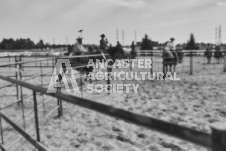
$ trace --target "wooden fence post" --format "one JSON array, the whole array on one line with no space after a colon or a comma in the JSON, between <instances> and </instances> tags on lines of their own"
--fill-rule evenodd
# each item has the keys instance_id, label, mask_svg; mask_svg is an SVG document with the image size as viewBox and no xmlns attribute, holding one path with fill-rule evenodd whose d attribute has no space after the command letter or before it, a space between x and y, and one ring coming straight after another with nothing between
<instances>
[{"instance_id":1,"label":"wooden fence post","mask_svg":"<svg viewBox=\"0 0 226 151\"><path fill-rule=\"evenodd\" d=\"M193 73L193 53L191 49L190 54L190 75L194 74Z\"/></svg>"},{"instance_id":2,"label":"wooden fence post","mask_svg":"<svg viewBox=\"0 0 226 151\"><path fill-rule=\"evenodd\" d=\"M151 73L152 76L153 74L153 67L154 63L153 58L153 49L151 52L151 58L152 62L150 71Z\"/></svg>"},{"instance_id":3,"label":"wooden fence post","mask_svg":"<svg viewBox=\"0 0 226 151\"><path fill-rule=\"evenodd\" d=\"M62 116L63 112L62 109L63 111L62 104L62 100L58 98L57 100L58 110L58 117ZM62 92L61 91L61 84L59 80L57 80L57 82L55 86L56 88L56 93Z\"/></svg>"},{"instance_id":4,"label":"wooden fence post","mask_svg":"<svg viewBox=\"0 0 226 151\"><path fill-rule=\"evenodd\" d=\"M38 113L37 102L36 95L36 91L33 91L33 95L34 105L34 111L35 117L36 131L37 141L40 142L40 138L39 125Z\"/></svg>"},{"instance_id":5,"label":"wooden fence post","mask_svg":"<svg viewBox=\"0 0 226 151\"><path fill-rule=\"evenodd\" d=\"M212 140L211 138L212 144L212 151L226 151L226 123L215 123L211 125L212 135Z\"/></svg>"}]
</instances>

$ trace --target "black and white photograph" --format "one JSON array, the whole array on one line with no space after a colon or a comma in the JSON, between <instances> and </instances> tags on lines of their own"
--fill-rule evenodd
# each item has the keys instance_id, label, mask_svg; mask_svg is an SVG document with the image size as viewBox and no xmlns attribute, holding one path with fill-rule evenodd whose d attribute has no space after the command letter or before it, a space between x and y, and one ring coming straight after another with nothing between
<instances>
[{"instance_id":1,"label":"black and white photograph","mask_svg":"<svg viewBox=\"0 0 226 151\"><path fill-rule=\"evenodd\" d=\"M226 151L226 0L0 0L0 150L5 151Z\"/></svg>"}]
</instances>

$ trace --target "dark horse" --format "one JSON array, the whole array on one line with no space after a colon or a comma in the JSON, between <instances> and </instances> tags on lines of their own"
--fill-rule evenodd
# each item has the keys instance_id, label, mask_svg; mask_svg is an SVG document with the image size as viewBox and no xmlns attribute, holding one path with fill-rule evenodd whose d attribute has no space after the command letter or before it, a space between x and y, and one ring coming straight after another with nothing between
<instances>
[{"instance_id":1,"label":"dark horse","mask_svg":"<svg viewBox=\"0 0 226 151\"><path fill-rule=\"evenodd\" d=\"M170 50L168 50L168 51L164 49L163 52L162 56L163 58L163 71L166 75L167 72L172 72L170 73L175 72L176 72L176 67L178 60L178 54L175 50L175 52L170 52ZM172 68L173 66L173 70Z\"/></svg>"},{"instance_id":2,"label":"dark horse","mask_svg":"<svg viewBox=\"0 0 226 151\"><path fill-rule=\"evenodd\" d=\"M217 61L217 63L221 63L223 61L224 57L223 53L221 51L219 46L217 46L215 52L214 51L214 56Z\"/></svg>"},{"instance_id":3,"label":"dark horse","mask_svg":"<svg viewBox=\"0 0 226 151\"><path fill-rule=\"evenodd\" d=\"M212 52L208 46L205 52L204 53L204 57L205 55L207 59L207 63L210 64L211 62Z\"/></svg>"},{"instance_id":4,"label":"dark horse","mask_svg":"<svg viewBox=\"0 0 226 151\"><path fill-rule=\"evenodd\" d=\"M82 74L86 75L87 78L87 74L88 76L91 71L92 73L94 69L92 66L88 67L87 66L90 58L91 59L96 63L97 60L99 60L102 62L103 60L106 61L106 59L110 59L113 61L109 61L108 64L108 65L112 66L115 63L116 59L128 59L128 56L124 51L121 45L119 43L114 47L108 47L104 52L99 48L95 46L91 47L89 47L89 53L88 53L82 57L74 58L70 59L71 64L74 69L78 71ZM63 71L66 72L66 70L67 70L65 65L62 65ZM58 76L60 82L62 79L62 78L61 74L59 75ZM78 53L74 55L76 56L80 56L83 54ZM106 71L111 72L112 70L112 68L108 68L108 70ZM97 55L95 56L87 56L86 58L86 55ZM102 54L104 53L108 55L106 55ZM68 48L71 49L72 49L72 47ZM73 50L69 50L69 52L71 51Z\"/></svg>"}]
</instances>

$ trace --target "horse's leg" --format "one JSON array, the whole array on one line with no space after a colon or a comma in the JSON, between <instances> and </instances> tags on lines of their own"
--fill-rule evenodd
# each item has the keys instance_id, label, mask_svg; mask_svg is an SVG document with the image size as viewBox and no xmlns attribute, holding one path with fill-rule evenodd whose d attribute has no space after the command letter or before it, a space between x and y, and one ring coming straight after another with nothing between
<instances>
[{"instance_id":1,"label":"horse's leg","mask_svg":"<svg viewBox=\"0 0 226 151\"><path fill-rule=\"evenodd\" d=\"M172 66L174 67L174 71L173 71L175 74L176 70L176 65Z\"/></svg>"},{"instance_id":2,"label":"horse's leg","mask_svg":"<svg viewBox=\"0 0 226 151\"><path fill-rule=\"evenodd\" d=\"M171 67L171 74L173 74L174 68L174 63Z\"/></svg>"},{"instance_id":3,"label":"horse's leg","mask_svg":"<svg viewBox=\"0 0 226 151\"><path fill-rule=\"evenodd\" d=\"M163 69L164 79L166 76L166 66L167 65L163 64Z\"/></svg>"},{"instance_id":4,"label":"horse's leg","mask_svg":"<svg viewBox=\"0 0 226 151\"><path fill-rule=\"evenodd\" d=\"M167 75L168 69L168 65L166 63L165 68L165 72Z\"/></svg>"}]
</instances>

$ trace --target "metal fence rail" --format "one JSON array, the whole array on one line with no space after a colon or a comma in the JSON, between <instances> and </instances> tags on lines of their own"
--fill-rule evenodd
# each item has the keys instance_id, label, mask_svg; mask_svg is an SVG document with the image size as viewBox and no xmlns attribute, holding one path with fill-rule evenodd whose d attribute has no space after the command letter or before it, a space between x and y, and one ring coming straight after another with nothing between
<instances>
[{"instance_id":1,"label":"metal fence rail","mask_svg":"<svg viewBox=\"0 0 226 151\"><path fill-rule=\"evenodd\" d=\"M58 103L62 101L76 105L96 111L128 122L151 129L182 139L204 147L210 148L214 151L221 151L226 150L226 128L223 130L212 126L212 134L210 134L199 131L189 128L181 126L171 123L148 117L113 107L99 103L83 98L78 97L64 94L58 91L56 94L46 94L47 89L42 87L32 85L24 82L20 78L20 81L7 77L0 75L0 79L5 80L21 87L27 88L33 91L34 103L34 110L37 110L36 93L37 92L57 98ZM39 132L39 125L37 111L34 111L36 116L35 120L37 141L40 141ZM103 56L101 55L88 55L84 56L62 57L60 59L68 59L75 58L90 57ZM19 68L20 70L23 64L31 62L37 62L35 61L25 61L23 62L19 62ZM62 108L58 108L63 105L59 105L52 110L50 114L57 109L60 110L62 116ZM10 66L18 65L18 61L17 63L13 63L7 64ZM0 144L0 149L5 150L3 144ZM151 52L149 55L145 52L146 56L148 56L154 56ZM7 65L2 65L1 67L6 67ZM4 114L0 114L0 116L4 119L2 116ZM34 141L27 140L31 143ZM41 62L43 60L36 60ZM81 68L80 66L77 68ZM47 59L42 59L45 60ZM78 67L73 67L76 68ZM58 113L59 115L59 110Z\"/></svg>"},{"instance_id":2,"label":"metal fence rail","mask_svg":"<svg viewBox=\"0 0 226 151\"><path fill-rule=\"evenodd\" d=\"M48 151L36 141L32 138L25 132L13 122L4 115L5 114L0 113L0 117L2 118L18 132L29 142L36 148L40 151ZM2 147L0 148L5 148L1 145Z\"/></svg>"},{"instance_id":3,"label":"metal fence rail","mask_svg":"<svg viewBox=\"0 0 226 151\"><path fill-rule=\"evenodd\" d=\"M218 151L225 151L225 146L221 144L225 144L225 134L224 132L224 136L218 135L217 134L217 138L213 139L213 136L216 137L215 132L220 133L217 130L213 131L212 135L210 134L199 131L189 128L181 126L175 124L145 116L134 113L124 110L116 108L103 104L89 100L84 98L80 98L75 96L67 95L60 92L58 93L49 93L45 94L48 95L75 105L76 105L96 111L128 122L131 123L161 132L175 137L184 140L191 142L204 147L211 148L215 151L216 145L216 143L218 148L220 144L220 149L222 149ZM6 77L0 75L0 79L17 84L21 86L32 90L37 92L44 93L44 95L47 91L47 89L42 87L35 86L24 82L19 81Z\"/></svg>"},{"instance_id":4,"label":"metal fence rail","mask_svg":"<svg viewBox=\"0 0 226 151\"><path fill-rule=\"evenodd\" d=\"M205 70L208 69L208 71L212 71L212 69L217 69L220 71L226 72L226 51L222 51L223 55L221 58L215 58L214 53L215 52L212 52L211 61L209 64L208 61L207 56L205 56L205 50L183 50L178 52L181 56L179 57L180 63L177 63L176 68L175 68L177 71L178 73L178 69L181 70L179 73L186 73L187 70L188 74L193 75L194 73L203 69ZM153 67L151 72L154 70L158 70L158 72L164 69L164 64L167 65L162 61L164 61L163 56L163 50L141 50L136 54L140 57L147 57L152 59L153 63Z\"/></svg>"}]
</instances>

